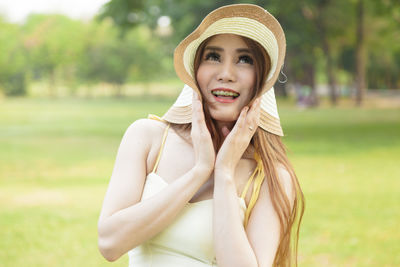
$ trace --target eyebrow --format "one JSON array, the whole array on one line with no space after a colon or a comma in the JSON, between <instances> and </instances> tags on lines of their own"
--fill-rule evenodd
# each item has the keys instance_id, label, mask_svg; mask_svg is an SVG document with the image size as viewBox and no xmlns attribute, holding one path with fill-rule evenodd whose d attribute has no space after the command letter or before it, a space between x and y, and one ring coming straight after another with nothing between
<instances>
[{"instance_id":1,"label":"eyebrow","mask_svg":"<svg viewBox=\"0 0 400 267\"><path fill-rule=\"evenodd\" d=\"M220 52L224 51L224 49L220 47L214 46L208 46L204 49L207 50L220 51ZM237 51L236 52L242 53L243 52L250 53L251 55L251 50L247 48L239 48L235 50Z\"/></svg>"}]
</instances>

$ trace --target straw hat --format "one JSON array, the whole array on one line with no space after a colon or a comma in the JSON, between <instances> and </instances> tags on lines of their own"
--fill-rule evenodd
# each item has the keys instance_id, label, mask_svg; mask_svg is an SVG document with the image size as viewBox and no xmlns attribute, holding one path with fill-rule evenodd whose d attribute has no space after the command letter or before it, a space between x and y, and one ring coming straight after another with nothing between
<instances>
[{"instance_id":1,"label":"straw hat","mask_svg":"<svg viewBox=\"0 0 400 267\"><path fill-rule=\"evenodd\" d=\"M203 41L212 36L219 34L235 34L249 38L259 43L269 55L271 62L271 67L262 90L261 111L259 126L263 129L277 135L283 136L274 93L273 86L277 79L284 62L286 43L284 33L279 23L272 15L262 8L258 6L249 4L235 4L221 7L213 11L204 18L200 25L177 46L174 53L174 64L177 75L185 84L184 88L175 103L166 113L162 118L167 121L180 124L186 123L190 123L192 118L192 106L191 108L193 90L197 91L201 96L200 91L197 87L194 75L194 59L198 48Z\"/></svg>"}]
</instances>

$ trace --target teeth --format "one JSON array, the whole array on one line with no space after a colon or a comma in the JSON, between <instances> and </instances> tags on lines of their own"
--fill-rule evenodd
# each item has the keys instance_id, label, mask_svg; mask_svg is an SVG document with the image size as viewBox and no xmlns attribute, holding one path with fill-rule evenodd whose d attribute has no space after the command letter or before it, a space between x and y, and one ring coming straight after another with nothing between
<instances>
[{"instance_id":1,"label":"teeth","mask_svg":"<svg viewBox=\"0 0 400 267\"><path fill-rule=\"evenodd\" d=\"M237 93L232 92L228 91L218 90L217 91L213 91L212 93L217 96L228 96L237 97L240 95Z\"/></svg>"}]
</instances>

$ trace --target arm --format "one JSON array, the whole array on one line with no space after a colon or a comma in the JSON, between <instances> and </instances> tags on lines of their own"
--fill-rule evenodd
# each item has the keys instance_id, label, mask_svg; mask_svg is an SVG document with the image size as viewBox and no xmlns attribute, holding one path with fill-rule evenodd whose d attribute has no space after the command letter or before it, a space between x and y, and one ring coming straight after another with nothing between
<instances>
[{"instance_id":1,"label":"arm","mask_svg":"<svg viewBox=\"0 0 400 267\"><path fill-rule=\"evenodd\" d=\"M139 202L142 192L146 176L146 159L154 138L161 139L150 123L155 123L148 120L140 120L130 125L123 138L117 156L114 168L104 201L98 224L98 240L99 250L107 260L114 261L131 249L157 234L168 225L209 177L211 170L207 169L198 161L190 171L178 178L155 196Z\"/></svg>"},{"instance_id":2,"label":"arm","mask_svg":"<svg viewBox=\"0 0 400 267\"><path fill-rule=\"evenodd\" d=\"M240 214L240 208L238 203L236 186L234 180L234 175L236 167L246 148L247 148L254 133L249 128L250 124L255 130L258 124L259 110L260 100L256 100L249 111L249 107L244 107L240 114L234 127L230 133L228 129L223 129L225 136L225 140L218 153L216 160L214 175L214 208L213 212L214 240L214 244L218 266L224 267L245 266L252 267L257 266L257 259L246 234Z\"/></svg>"},{"instance_id":3,"label":"arm","mask_svg":"<svg viewBox=\"0 0 400 267\"><path fill-rule=\"evenodd\" d=\"M243 225L242 219L240 215L240 206L239 208L235 182L231 174L215 172L214 203L214 213L213 217L214 233L214 244L217 261L219 266L223 267L227 266L231 267L240 266L249 266L247 267L257 266L257 262L255 254L250 244Z\"/></svg>"},{"instance_id":4,"label":"arm","mask_svg":"<svg viewBox=\"0 0 400 267\"><path fill-rule=\"evenodd\" d=\"M280 227L279 220L271 202L266 181L262 184L258 199L252 211L246 230L244 229L240 214L240 209L238 204L236 188L234 180L234 171L244 151L247 147L254 133L249 128L251 125L254 129L258 126L259 110L259 102L255 101L248 113L246 108L243 109L234 127L231 132L227 132L227 136L217 156L214 175L215 182L214 191L214 243L218 265L222 267L247 266L272 266L279 243ZM278 174L285 188L286 192L289 197L294 195L290 192L292 187L290 174L282 169L278 169ZM293 203L294 198L289 199Z\"/></svg>"},{"instance_id":5,"label":"arm","mask_svg":"<svg viewBox=\"0 0 400 267\"><path fill-rule=\"evenodd\" d=\"M266 181L267 177L266 177L261 187L258 200L252 211L246 231L250 243L257 258L258 266L272 266L279 243L280 235L280 223L270 198L269 189ZM294 193L293 184L289 173L283 167L278 167L278 175L284 189L292 207L293 205L295 196Z\"/></svg>"},{"instance_id":6,"label":"arm","mask_svg":"<svg viewBox=\"0 0 400 267\"><path fill-rule=\"evenodd\" d=\"M233 183L233 179L225 174L218 177L220 181L219 189L215 189L215 194L215 207L214 226L216 230L214 236L218 266L224 267L247 266L260 266L266 267L272 266L279 243L280 233L280 223L271 201L267 184L265 180L262 185L258 199L251 213L249 222L245 231L239 213L239 208L237 202L236 189ZM284 169L280 168L278 171L279 177L282 182L291 204L293 204L294 198L290 174Z\"/></svg>"}]
</instances>

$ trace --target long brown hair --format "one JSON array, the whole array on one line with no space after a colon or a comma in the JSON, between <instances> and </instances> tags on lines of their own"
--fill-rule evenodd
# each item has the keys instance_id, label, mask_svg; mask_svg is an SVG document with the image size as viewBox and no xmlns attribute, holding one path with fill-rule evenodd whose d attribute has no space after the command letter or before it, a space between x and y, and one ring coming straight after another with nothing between
<instances>
[{"instance_id":1,"label":"long brown hair","mask_svg":"<svg viewBox=\"0 0 400 267\"><path fill-rule=\"evenodd\" d=\"M269 192L274 209L279 219L280 225L280 238L278 247L274 261L274 266L297 266L297 251L300 225L304 211L304 197L294 170L287 157L286 148L282 142L280 136L268 132L258 127L251 141L258 154L260 155L262 160L265 174L265 180L268 184ZM253 91L253 99L261 95L261 91L266 79L266 75L270 69L270 58L260 44L246 37L242 37L245 42L253 54L256 73L256 80L255 87ZM215 150L218 151L223 141L223 136L217 129L216 122L211 116L206 103L203 101L204 112L207 125L213 139ZM278 174L278 168L284 168L290 175L291 179L292 191L295 195L293 205L290 202L283 183ZM205 47L210 38L207 38L199 47L196 54L194 62L194 73L196 78Z\"/></svg>"}]
</instances>

